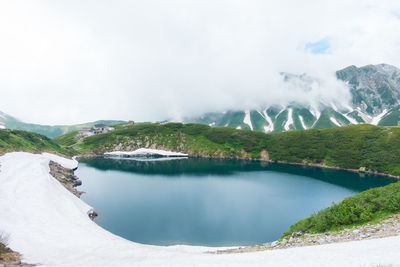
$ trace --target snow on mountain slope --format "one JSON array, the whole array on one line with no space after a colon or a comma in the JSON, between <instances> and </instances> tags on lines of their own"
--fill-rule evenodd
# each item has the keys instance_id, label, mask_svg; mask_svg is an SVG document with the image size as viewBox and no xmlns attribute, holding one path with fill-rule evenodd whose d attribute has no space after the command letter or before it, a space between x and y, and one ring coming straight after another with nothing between
<instances>
[{"instance_id":1,"label":"snow on mountain slope","mask_svg":"<svg viewBox=\"0 0 400 267\"><path fill-rule=\"evenodd\" d=\"M293 120L293 110L294 109L290 108L289 107L288 112L287 120L284 126L285 131L286 131L290 130L290 126L293 125L294 121Z\"/></svg>"},{"instance_id":2,"label":"snow on mountain slope","mask_svg":"<svg viewBox=\"0 0 400 267\"><path fill-rule=\"evenodd\" d=\"M351 124L358 124L357 120L356 120L348 115L349 114L343 113L340 114L342 115L349 121L350 121Z\"/></svg>"},{"instance_id":3,"label":"snow on mountain slope","mask_svg":"<svg viewBox=\"0 0 400 267\"><path fill-rule=\"evenodd\" d=\"M273 132L274 130L274 126L273 122L271 118L267 113L267 109L264 109L263 111L264 117L268 124L266 127L265 125L263 131L267 133L269 132Z\"/></svg>"},{"instance_id":4,"label":"snow on mountain slope","mask_svg":"<svg viewBox=\"0 0 400 267\"><path fill-rule=\"evenodd\" d=\"M283 106L279 104L265 107L263 109L262 116L255 117L252 110L227 112L217 120L213 120L217 126L226 126L236 128L240 125L242 129L247 128L258 131L269 132L275 132L293 130L300 130L314 128L322 128L364 123L379 125L400 125L400 69L386 64L380 64L378 65L369 65L361 67L350 66L336 72L336 77L348 85L352 98L352 103L343 103L333 101L325 102L322 98L319 103L312 103L308 104L300 103L292 103ZM283 73L284 81L295 81L305 87L312 85L315 79L305 74L298 75ZM238 114L242 114L240 123L223 124L219 121L235 121ZM186 121L189 122L202 122L196 119ZM213 114L213 118L219 117Z\"/></svg>"},{"instance_id":5,"label":"snow on mountain slope","mask_svg":"<svg viewBox=\"0 0 400 267\"><path fill-rule=\"evenodd\" d=\"M376 125L378 125L379 121L387 114L388 110L386 109L384 109L380 114L372 118L371 123L371 124Z\"/></svg>"},{"instance_id":6,"label":"snow on mountain slope","mask_svg":"<svg viewBox=\"0 0 400 267\"><path fill-rule=\"evenodd\" d=\"M341 125L335 118L331 116L330 119L336 126L341 126Z\"/></svg>"},{"instance_id":7,"label":"snow on mountain slope","mask_svg":"<svg viewBox=\"0 0 400 267\"><path fill-rule=\"evenodd\" d=\"M252 131L253 129L254 131L250 116L250 111L248 110L245 111L245 116L243 122L244 123L248 125Z\"/></svg>"},{"instance_id":8,"label":"snow on mountain slope","mask_svg":"<svg viewBox=\"0 0 400 267\"><path fill-rule=\"evenodd\" d=\"M305 125L303 117L300 115L298 115L300 121L303 128L304 130L305 128L305 130L309 128Z\"/></svg>"}]
</instances>

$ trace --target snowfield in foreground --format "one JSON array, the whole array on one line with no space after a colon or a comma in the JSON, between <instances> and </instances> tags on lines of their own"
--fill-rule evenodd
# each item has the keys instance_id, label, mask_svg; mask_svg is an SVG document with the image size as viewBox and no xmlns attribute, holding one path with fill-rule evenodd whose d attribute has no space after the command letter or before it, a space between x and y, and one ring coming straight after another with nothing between
<instances>
[{"instance_id":1,"label":"snowfield in foreground","mask_svg":"<svg viewBox=\"0 0 400 267\"><path fill-rule=\"evenodd\" d=\"M175 152L153 149L141 148L134 151L118 151L108 152L104 153L104 155L109 156L116 156L129 157L146 156L150 156L171 157L186 157L189 155L184 153L179 152Z\"/></svg>"},{"instance_id":2,"label":"snowfield in foreground","mask_svg":"<svg viewBox=\"0 0 400 267\"><path fill-rule=\"evenodd\" d=\"M10 248L23 254L23 260L29 263L43 264L45 266L228 266L370 266L383 265L400 266L400 236L381 239L360 241L269 251L235 254L226 254L220 255L203 253L216 249L212 248L191 246L175 246L167 247L144 245L128 241L103 229L89 219L87 214L92 208L64 188L60 183L49 174L49 163L50 159L70 168L76 166L76 161L66 159L50 154L34 154L19 152L13 152L0 157L0 230L10 235Z\"/></svg>"}]
</instances>

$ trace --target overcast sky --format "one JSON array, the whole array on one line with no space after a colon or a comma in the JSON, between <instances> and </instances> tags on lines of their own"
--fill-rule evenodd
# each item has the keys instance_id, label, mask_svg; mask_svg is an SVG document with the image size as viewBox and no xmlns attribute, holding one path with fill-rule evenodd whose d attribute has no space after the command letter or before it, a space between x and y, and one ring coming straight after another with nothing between
<instances>
[{"instance_id":1,"label":"overcast sky","mask_svg":"<svg viewBox=\"0 0 400 267\"><path fill-rule=\"evenodd\" d=\"M205 112L247 108L296 100L317 99L348 101L348 89L334 78L334 71L348 66L387 63L400 67L400 1L337 0L333 1L311 0L281 0L277 1L239 0L160 1L150 0L76 0L55 0L39 1L0 0L0 110L29 122L52 124L65 124L104 119L119 119L145 121L176 119ZM320 84L307 93L302 93L294 87L283 86L279 74L283 71L297 74L306 73L319 78Z\"/></svg>"}]
</instances>

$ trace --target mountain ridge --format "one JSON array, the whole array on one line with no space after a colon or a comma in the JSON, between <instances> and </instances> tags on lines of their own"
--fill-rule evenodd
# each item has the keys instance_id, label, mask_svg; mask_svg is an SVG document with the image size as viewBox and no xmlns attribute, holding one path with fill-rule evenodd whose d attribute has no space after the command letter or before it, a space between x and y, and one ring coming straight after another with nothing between
<instances>
[{"instance_id":1,"label":"mountain ridge","mask_svg":"<svg viewBox=\"0 0 400 267\"><path fill-rule=\"evenodd\" d=\"M5 113L0 111L0 129L4 129L6 128L10 129L19 130L29 131L44 135L50 138L55 138L64 134L81 129L87 127L92 127L96 124L103 124L110 125L122 123L126 121L118 120L100 120L92 122L85 123L72 125L43 125L39 124L27 123L21 121Z\"/></svg>"},{"instance_id":2,"label":"mountain ridge","mask_svg":"<svg viewBox=\"0 0 400 267\"><path fill-rule=\"evenodd\" d=\"M202 116L184 119L184 122L202 123L212 126L222 126L239 129L255 130L265 132L277 132L293 130L301 130L315 128L325 128L364 123L385 126L392 126L400 124L400 68L387 64L379 64L360 67L352 65L336 72L337 79L346 83L349 88L352 97L352 101L350 105L341 106L340 103L327 103L322 100L317 105L306 105L294 102L286 106L274 105L259 109L231 110L224 112L216 112L206 113ZM281 72L284 82L293 80L306 86L314 82L313 78L305 74L298 75Z\"/></svg>"}]
</instances>

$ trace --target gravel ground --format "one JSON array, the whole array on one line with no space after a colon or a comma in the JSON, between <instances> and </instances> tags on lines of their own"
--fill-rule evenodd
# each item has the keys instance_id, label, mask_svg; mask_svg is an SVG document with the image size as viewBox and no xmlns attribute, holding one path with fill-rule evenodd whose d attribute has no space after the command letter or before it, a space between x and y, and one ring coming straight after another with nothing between
<instances>
[{"instance_id":1,"label":"gravel ground","mask_svg":"<svg viewBox=\"0 0 400 267\"><path fill-rule=\"evenodd\" d=\"M223 254L226 253L238 253L259 251L280 249L297 247L318 245L342 242L347 242L357 240L373 239L386 237L400 235L400 214L396 214L389 217L389 218L382 220L376 224L368 224L351 228L350 228L335 232L329 232L322 234L312 234L297 232L283 239L254 246L242 247L232 249L222 250L213 253Z\"/></svg>"}]
</instances>

